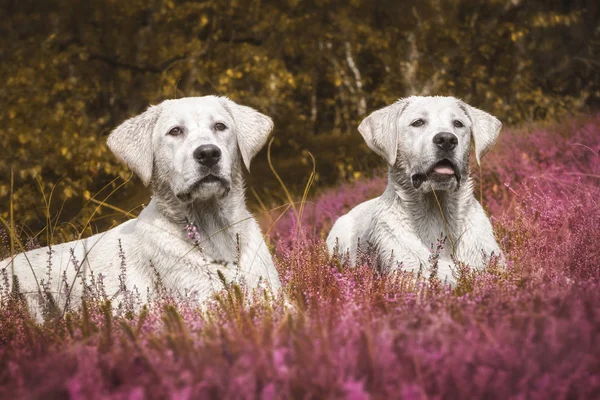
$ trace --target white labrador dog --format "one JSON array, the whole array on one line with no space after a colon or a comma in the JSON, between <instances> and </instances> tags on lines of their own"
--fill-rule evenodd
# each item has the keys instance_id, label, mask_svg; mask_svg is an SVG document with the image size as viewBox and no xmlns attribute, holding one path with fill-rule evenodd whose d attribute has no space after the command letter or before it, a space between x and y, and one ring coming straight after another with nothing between
<instances>
[{"instance_id":1,"label":"white labrador dog","mask_svg":"<svg viewBox=\"0 0 600 400\"><path fill-rule=\"evenodd\" d=\"M245 206L242 164L249 168L251 159L263 147L273 126L272 119L248 107L239 105L224 97L207 96L165 101L124 122L111 133L108 139L108 147L137 174L145 185L152 185L153 199L137 218L126 222L111 230L80 240L26 252L1 262L0 267L17 276L22 292L27 294L31 308L40 311L35 302L47 287L59 305L65 306L69 292L73 302L80 298L83 286L89 284L91 277L101 274L108 297L117 297L125 284L129 290L135 288L143 294L152 287L157 271L166 289L194 295L201 301L223 287L217 271L221 271L227 281L245 281L248 287L254 288L261 282L275 291L281 286L278 275L258 225ZM124 255L126 268L126 283L119 276ZM52 271L48 283L47 268L50 263ZM186 227L193 226L193 239Z\"/></svg>"},{"instance_id":2,"label":"white labrador dog","mask_svg":"<svg viewBox=\"0 0 600 400\"><path fill-rule=\"evenodd\" d=\"M452 271L453 258L479 269L492 254L499 256L500 250L493 233L491 224L481 206L474 197L472 183L469 174L469 157L470 141L474 141L477 163L487 153L496 141L502 125L498 119L453 97L426 97L412 96L370 114L357 128L369 147L389 163L388 186L382 196L362 203L336 221L327 239L328 248L332 254L337 252L350 257L351 265L356 264L358 250L372 249L377 256L378 267L385 272L398 268L414 272L429 266L429 258L443 234L447 239L439 256L438 277L451 283L455 281Z\"/></svg>"}]
</instances>

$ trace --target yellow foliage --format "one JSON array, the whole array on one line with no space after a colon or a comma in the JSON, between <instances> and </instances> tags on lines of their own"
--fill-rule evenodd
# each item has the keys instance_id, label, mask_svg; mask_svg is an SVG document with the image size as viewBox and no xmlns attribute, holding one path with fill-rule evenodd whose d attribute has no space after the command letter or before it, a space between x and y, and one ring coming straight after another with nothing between
<instances>
[{"instance_id":1,"label":"yellow foliage","mask_svg":"<svg viewBox=\"0 0 600 400\"><path fill-rule=\"evenodd\" d=\"M69 186L68 186L63 189L63 193L66 199L67 199L71 198L74 194L74 193L73 189Z\"/></svg>"}]
</instances>

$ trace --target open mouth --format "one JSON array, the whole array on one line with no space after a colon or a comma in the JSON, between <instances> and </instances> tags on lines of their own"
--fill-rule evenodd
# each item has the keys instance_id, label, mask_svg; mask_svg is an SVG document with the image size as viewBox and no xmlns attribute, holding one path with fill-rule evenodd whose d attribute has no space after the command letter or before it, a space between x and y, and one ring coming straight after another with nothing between
<instances>
[{"instance_id":1,"label":"open mouth","mask_svg":"<svg viewBox=\"0 0 600 400\"><path fill-rule=\"evenodd\" d=\"M426 174L432 178L449 178L457 175L455 171L456 169L454 165L448 159L443 159L434 165L431 170Z\"/></svg>"},{"instance_id":2,"label":"open mouth","mask_svg":"<svg viewBox=\"0 0 600 400\"><path fill-rule=\"evenodd\" d=\"M460 185L460 173L456 166L448 159L442 159L432 166L430 170L426 173L422 174L416 174L412 176L412 182L415 189L418 189L425 181L430 180L436 182L449 182L452 178L456 178L457 181Z\"/></svg>"}]
</instances>

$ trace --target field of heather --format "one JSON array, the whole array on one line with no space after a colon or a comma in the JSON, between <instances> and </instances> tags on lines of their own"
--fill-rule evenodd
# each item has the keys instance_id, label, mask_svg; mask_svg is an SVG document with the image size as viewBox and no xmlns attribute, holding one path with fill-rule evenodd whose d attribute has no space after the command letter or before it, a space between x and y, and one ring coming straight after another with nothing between
<instances>
[{"instance_id":1,"label":"field of heather","mask_svg":"<svg viewBox=\"0 0 600 400\"><path fill-rule=\"evenodd\" d=\"M471 271L465 266L457 267L458 285L452 289L430 274L431 264L415 282L400 273L383 277L372 270L369 256L353 269L328 256L323 240L334 219L356 204L379 194L385 185L385 177L332 188L281 215L282 208L260 218L268 234L286 293L277 297L265 291L246 295L242 287L232 285L203 308L168 293L137 311L128 303L115 312L100 290L89 295L82 309L39 325L27 318L17 297L2 289L0 301L0 398L73 399L115 398L120 399L272 398L429 399L481 398L548 399L600 398L600 117L596 117L549 126L504 130L495 149L483 159L482 169L473 166L476 194L490 213L498 240L508 260L505 270L492 264L484 271Z\"/></svg>"}]
</instances>

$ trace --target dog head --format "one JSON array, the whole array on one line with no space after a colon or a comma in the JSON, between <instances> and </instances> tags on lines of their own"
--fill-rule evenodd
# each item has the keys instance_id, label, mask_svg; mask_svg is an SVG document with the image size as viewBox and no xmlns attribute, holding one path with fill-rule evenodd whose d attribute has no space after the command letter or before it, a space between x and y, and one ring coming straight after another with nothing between
<instances>
[{"instance_id":1,"label":"dog head","mask_svg":"<svg viewBox=\"0 0 600 400\"><path fill-rule=\"evenodd\" d=\"M227 196L232 184L233 174L240 163L240 157L248 170L252 159L264 145L273 127L272 119L249 107L239 105L224 97L204 96L165 101L149 108L143 113L124 122L111 133L108 139L108 146L115 155L129 166L141 179L144 185L155 184L162 187L166 187L182 202L191 202L195 200L207 200L214 197L221 198Z\"/></svg>"},{"instance_id":2,"label":"dog head","mask_svg":"<svg viewBox=\"0 0 600 400\"><path fill-rule=\"evenodd\" d=\"M490 114L472 107L454 97L428 97L414 96L405 99L401 99L391 105L376 111L363 120L358 129L370 148L385 159L391 167L399 168L404 172L415 189L425 192L433 190L457 190L460 186L461 180L468 177L470 140L474 141L477 163L489 151L495 142L502 126L499 120Z\"/></svg>"}]
</instances>

